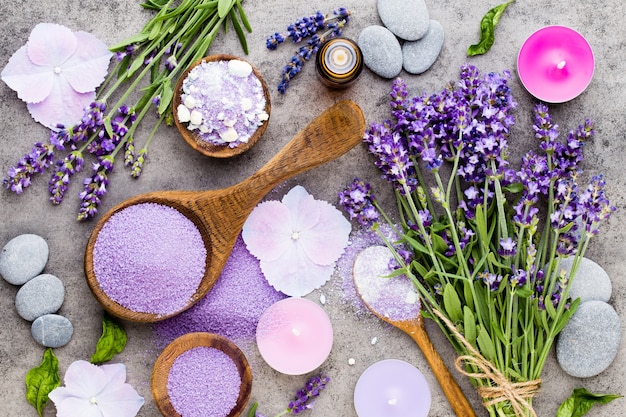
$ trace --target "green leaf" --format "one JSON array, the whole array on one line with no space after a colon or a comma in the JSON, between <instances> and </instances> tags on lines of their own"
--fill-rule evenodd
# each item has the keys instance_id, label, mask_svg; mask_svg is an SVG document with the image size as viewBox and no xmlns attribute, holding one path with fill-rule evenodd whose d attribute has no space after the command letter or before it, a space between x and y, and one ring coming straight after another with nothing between
<instances>
[{"instance_id":1,"label":"green leaf","mask_svg":"<svg viewBox=\"0 0 626 417\"><path fill-rule=\"evenodd\" d=\"M115 52L123 50L126 46L143 42L148 39L148 35L144 33L139 33L124 40L114 45L109 48L110 51Z\"/></svg>"},{"instance_id":2,"label":"green leaf","mask_svg":"<svg viewBox=\"0 0 626 417\"><path fill-rule=\"evenodd\" d=\"M38 366L28 371L25 379L27 388L26 391L26 399L37 411L40 417L43 415L43 409L48 401L48 394L53 390L60 385L60 379L58 371L58 360L50 347L44 353L42 363Z\"/></svg>"},{"instance_id":3,"label":"green leaf","mask_svg":"<svg viewBox=\"0 0 626 417\"><path fill-rule=\"evenodd\" d=\"M114 137L113 131L112 124L110 117L105 117L103 121L106 133L108 134L110 138Z\"/></svg>"},{"instance_id":4,"label":"green leaf","mask_svg":"<svg viewBox=\"0 0 626 417\"><path fill-rule=\"evenodd\" d=\"M218 15L220 19L225 17L228 14L234 3L234 0L219 0L218 3Z\"/></svg>"},{"instance_id":5,"label":"green leaf","mask_svg":"<svg viewBox=\"0 0 626 417\"><path fill-rule=\"evenodd\" d=\"M519 193L524 190L523 189L523 184L520 182L516 182L503 187L502 187L504 192L505 191L515 194Z\"/></svg>"},{"instance_id":6,"label":"green leaf","mask_svg":"<svg viewBox=\"0 0 626 417\"><path fill-rule=\"evenodd\" d=\"M417 272L418 276L422 277L423 278L427 275L429 271L421 264L415 260L411 262L411 267Z\"/></svg>"},{"instance_id":7,"label":"green leaf","mask_svg":"<svg viewBox=\"0 0 626 417\"><path fill-rule=\"evenodd\" d=\"M242 23L248 32L252 33L252 28L247 17L241 4L241 0L237 0L236 3L237 9Z\"/></svg>"},{"instance_id":8,"label":"green leaf","mask_svg":"<svg viewBox=\"0 0 626 417\"><path fill-rule=\"evenodd\" d=\"M173 89L169 80L166 80L163 84L163 89L161 93L160 104L159 103L158 113L163 114L170 104L173 98L174 94Z\"/></svg>"},{"instance_id":9,"label":"green leaf","mask_svg":"<svg viewBox=\"0 0 626 417\"><path fill-rule=\"evenodd\" d=\"M233 25L233 26L242 46L243 50L246 55L248 54L248 47L247 43L246 36L237 18L237 15L234 8L229 12Z\"/></svg>"},{"instance_id":10,"label":"green leaf","mask_svg":"<svg viewBox=\"0 0 626 417\"><path fill-rule=\"evenodd\" d=\"M258 407L258 402L254 402L251 407L247 415L247 417L255 417L256 415L256 411Z\"/></svg>"},{"instance_id":11,"label":"green leaf","mask_svg":"<svg viewBox=\"0 0 626 417\"><path fill-rule=\"evenodd\" d=\"M488 52L495 40L495 28L497 25L501 16L505 10L514 0L509 1L501 4L493 8L486 13L481 20L480 26L481 32L481 37L479 43L470 46L467 52L468 56L480 55Z\"/></svg>"},{"instance_id":12,"label":"green leaf","mask_svg":"<svg viewBox=\"0 0 626 417\"><path fill-rule=\"evenodd\" d=\"M447 283L444 288L443 293L443 297L444 307L448 315L453 323L463 320L463 313L460 300L453 285L449 283Z\"/></svg>"},{"instance_id":13,"label":"green leaf","mask_svg":"<svg viewBox=\"0 0 626 417\"><path fill-rule=\"evenodd\" d=\"M606 404L618 398L622 398L622 395L610 394L595 394L590 392L584 388L576 388L568 399L561 404L557 412L556 417L580 417L586 414L594 404Z\"/></svg>"},{"instance_id":14,"label":"green leaf","mask_svg":"<svg viewBox=\"0 0 626 417\"><path fill-rule=\"evenodd\" d=\"M492 361L496 360L496 353L494 344L490 337L488 332L486 331L484 327L480 326L480 329L477 338L477 342L480 352L487 360Z\"/></svg>"},{"instance_id":15,"label":"green leaf","mask_svg":"<svg viewBox=\"0 0 626 417\"><path fill-rule=\"evenodd\" d=\"M105 314L102 321L102 334L97 343L95 352L91 357L90 362L97 365L108 361L116 354L122 352L125 347L127 341L127 337L124 328L107 314Z\"/></svg>"},{"instance_id":16,"label":"green leaf","mask_svg":"<svg viewBox=\"0 0 626 417\"><path fill-rule=\"evenodd\" d=\"M477 338L475 317L471 309L466 306L465 305L463 309L464 315L464 336L467 341L471 344L475 344L476 338Z\"/></svg>"}]
</instances>

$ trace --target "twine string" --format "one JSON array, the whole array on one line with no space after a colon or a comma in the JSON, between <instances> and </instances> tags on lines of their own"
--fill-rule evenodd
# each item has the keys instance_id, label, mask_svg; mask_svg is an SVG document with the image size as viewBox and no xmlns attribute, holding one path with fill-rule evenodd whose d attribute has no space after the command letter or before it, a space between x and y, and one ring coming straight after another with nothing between
<instances>
[{"instance_id":1,"label":"twine string","mask_svg":"<svg viewBox=\"0 0 626 417\"><path fill-rule=\"evenodd\" d=\"M434 313L441 319L454 335L465 347L469 354L458 357L455 362L456 369L464 375L474 379L484 379L492 381L494 385L490 386L479 386L477 390L482 399L485 407L491 406L502 402L509 401L514 411L516 416L524 417L530 414L533 417L537 417L537 414L527 400L533 398L538 392L542 383L541 379L531 381L517 382L511 382L489 361L476 350L444 315L436 309L433 309ZM481 371L473 372L466 371L463 365L464 363L479 369Z\"/></svg>"}]
</instances>

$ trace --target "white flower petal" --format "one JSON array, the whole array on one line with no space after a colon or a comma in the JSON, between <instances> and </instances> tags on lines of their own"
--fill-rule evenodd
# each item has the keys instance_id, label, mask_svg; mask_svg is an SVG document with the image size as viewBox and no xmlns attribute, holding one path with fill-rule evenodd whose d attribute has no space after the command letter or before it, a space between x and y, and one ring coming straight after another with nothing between
<instances>
[{"instance_id":1,"label":"white flower petal","mask_svg":"<svg viewBox=\"0 0 626 417\"><path fill-rule=\"evenodd\" d=\"M47 98L41 102L37 103L28 103L27 107L31 115L36 121L53 130L58 130L55 125L62 124L67 127L72 126L80 121L83 115L85 107L95 100L95 92L85 93L78 93L61 77L54 77L58 80L53 84L53 89Z\"/></svg>"},{"instance_id":2,"label":"white flower petal","mask_svg":"<svg viewBox=\"0 0 626 417\"><path fill-rule=\"evenodd\" d=\"M320 215L319 222L307 230L301 232L299 241L305 254L314 262L321 265L329 265L335 262L339 259L348 243L351 230L351 225L349 221L345 219L342 213L330 204L324 201L316 200Z\"/></svg>"},{"instance_id":3,"label":"white flower petal","mask_svg":"<svg viewBox=\"0 0 626 417\"><path fill-rule=\"evenodd\" d=\"M295 231L302 232L312 227L318 223L320 218L319 208L316 201L313 196L309 194L304 187L298 185L294 187L283 197L282 202L284 205L288 207L292 218L292 226Z\"/></svg>"},{"instance_id":4,"label":"white flower petal","mask_svg":"<svg viewBox=\"0 0 626 417\"><path fill-rule=\"evenodd\" d=\"M55 403L57 410L57 416L62 417L103 417L101 412L98 406L92 403L87 399L72 397L66 399L59 404Z\"/></svg>"},{"instance_id":5,"label":"white flower petal","mask_svg":"<svg viewBox=\"0 0 626 417\"><path fill-rule=\"evenodd\" d=\"M78 41L75 53L61 66L62 73L77 93L83 93L95 91L98 86L103 82L107 74L110 60L112 54L108 49L106 45L92 34L84 32L77 32L75 35Z\"/></svg>"},{"instance_id":6,"label":"white flower petal","mask_svg":"<svg viewBox=\"0 0 626 417\"><path fill-rule=\"evenodd\" d=\"M68 28L59 24L47 23L39 23L32 29L27 45L28 55L33 64L54 67L60 66L70 58L75 53L78 42L76 35Z\"/></svg>"},{"instance_id":7,"label":"white flower petal","mask_svg":"<svg viewBox=\"0 0 626 417\"><path fill-rule=\"evenodd\" d=\"M95 365L83 360L79 360L72 363L68 368L64 377L64 382L69 395L85 399L88 399L101 392L107 383L108 379L104 371Z\"/></svg>"},{"instance_id":8,"label":"white flower petal","mask_svg":"<svg viewBox=\"0 0 626 417\"><path fill-rule=\"evenodd\" d=\"M254 209L244 224L242 231L242 236L250 253L260 260L272 261L278 258L286 252L291 244L291 237L292 231L289 220L290 214L288 209L284 205L277 201L268 201L260 204Z\"/></svg>"},{"instance_id":9,"label":"white flower petal","mask_svg":"<svg viewBox=\"0 0 626 417\"><path fill-rule=\"evenodd\" d=\"M12 89L17 92L18 97L22 100L28 103L37 103L42 101L49 95L53 88L55 75L51 67L35 65L28 58L26 46L21 46L11 57L0 75L2 80Z\"/></svg>"}]
</instances>

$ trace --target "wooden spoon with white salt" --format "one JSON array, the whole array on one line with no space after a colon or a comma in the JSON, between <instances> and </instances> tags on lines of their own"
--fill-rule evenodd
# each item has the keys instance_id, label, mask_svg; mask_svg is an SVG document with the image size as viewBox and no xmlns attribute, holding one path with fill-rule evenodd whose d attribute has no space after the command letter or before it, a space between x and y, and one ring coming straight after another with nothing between
<instances>
[{"instance_id":1,"label":"wooden spoon with white salt","mask_svg":"<svg viewBox=\"0 0 626 417\"><path fill-rule=\"evenodd\" d=\"M408 334L418 345L449 402L453 410L458 417L476 417L474 410L433 345L426 331L420 311L419 297L411 281L405 277L383 278L390 273L389 263L393 258L389 248L382 246L372 246L359 253L354 261L353 272L353 278L357 293L366 306L375 316Z\"/></svg>"}]
</instances>

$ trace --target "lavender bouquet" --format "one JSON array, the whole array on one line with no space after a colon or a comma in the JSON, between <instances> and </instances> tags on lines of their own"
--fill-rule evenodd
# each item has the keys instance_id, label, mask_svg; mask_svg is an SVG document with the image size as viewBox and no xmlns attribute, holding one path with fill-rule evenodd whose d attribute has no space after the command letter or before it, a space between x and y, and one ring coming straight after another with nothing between
<instances>
[{"instance_id":1,"label":"lavender bouquet","mask_svg":"<svg viewBox=\"0 0 626 417\"><path fill-rule=\"evenodd\" d=\"M459 81L436 94L409 97L405 83L399 79L393 82L390 102L393 119L371 124L363 139L383 176L394 187L399 214L398 242L386 241L400 265L398 272L411 277L422 299L423 315L437 322L459 354L456 367L471 379L491 416L535 416L531 401L541 386L541 373L555 339L579 305L579 300L570 300L568 293L579 264L592 237L598 233L598 225L616 210L604 195L605 182L602 176L593 176L586 185L581 185L582 145L594 136L593 124L588 120L560 142L558 125L553 123L545 105L539 104L534 107L534 134L541 149L525 153L517 170L508 163L508 141L516 106L507 82L511 73L481 75L475 66L466 65L461 68ZM338 196L350 217L377 231L380 221L391 222L378 203L367 183L357 179ZM569 255L575 258L569 275L560 268L560 260ZM400 243L408 250L397 250Z\"/></svg>"}]
</instances>

